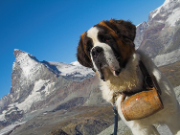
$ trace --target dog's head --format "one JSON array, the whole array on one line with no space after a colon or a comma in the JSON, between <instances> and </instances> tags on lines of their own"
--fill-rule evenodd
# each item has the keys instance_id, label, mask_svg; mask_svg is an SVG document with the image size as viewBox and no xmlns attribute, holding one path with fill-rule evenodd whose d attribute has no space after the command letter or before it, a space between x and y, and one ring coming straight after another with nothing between
<instances>
[{"instance_id":1,"label":"dog's head","mask_svg":"<svg viewBox=\"0 0 180 135\"><path fill-rule=\"evenodd\" d=\"M126 67L127 62L134 52L135 51L135 47L133 42L135 37L136 32L136 28L131 22L120 20L116 20L112 19L108 21L102 21L98 24L94 26L87 31L82 34L80 39L78 48L77 49L77 58L80 63L84 66L89 67L95 70L100 75L101 79L105 80L104 74L103 70L106 69L104 68L109 69L114 76L118 76L121 72L122 69Z\"/></svg>"}]
</instances>

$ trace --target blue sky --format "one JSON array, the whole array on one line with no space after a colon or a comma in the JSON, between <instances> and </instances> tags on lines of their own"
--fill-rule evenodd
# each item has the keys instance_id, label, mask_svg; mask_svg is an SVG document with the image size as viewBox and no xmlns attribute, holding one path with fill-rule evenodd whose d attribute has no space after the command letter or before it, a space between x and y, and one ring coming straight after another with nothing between
<instances>
[{"instance_id":1,"label":"blue sky","mask_svg":"<svg viewBox=\"0 0 180 135\"><path fill-rule=\"evenodd\" d=\"M108 20L112 18L117 19L122 19L131 21L136 25L148 20L149 13L164 3L164 0L0 0L0 64L0 98L10 92L11 82L12 65L15 60L14 54L13 53L14 49L19 49L27 52L35 56L38 60L43 61L41 60L60 62L70 63L76 60L76 50L81 33L89 29L89 28L103 20Z\"/></svg>"}]
</instances>

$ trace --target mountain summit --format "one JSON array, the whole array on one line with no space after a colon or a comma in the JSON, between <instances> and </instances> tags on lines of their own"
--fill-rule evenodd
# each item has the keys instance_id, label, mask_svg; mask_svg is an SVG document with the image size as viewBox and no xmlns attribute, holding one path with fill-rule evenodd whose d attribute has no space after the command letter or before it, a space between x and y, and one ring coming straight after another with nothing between
<instances>
[{"instance_id":1,"label":"mountain summit","mask_svg":"<svg viewBox=\"0 0 180 135\"><path fill-rule=\"evenodd\" d=\"M180 12L179 10L180 6L179 8L180 4L180 0L165 0L164 4L155 10L153 11L149 14L149 21L153 21L154 19L154 21L166 24L168 26L177 26L179 21L180 21Z\"/></svg>"},{"instance_id":2,"label":"mountain summit","mask_svg":"<svg viewBox=\"0 0 180 135\"><path fill-rule=\"evenodd\" d=\"M22 71L23 75L27 77L34 76L39 69L41 68L42 64L33 56L23 51L16 49L14 50L14 54L16 58L15 62L13 64L13 71L19 68Z\"/></svg>"}]
</instances>

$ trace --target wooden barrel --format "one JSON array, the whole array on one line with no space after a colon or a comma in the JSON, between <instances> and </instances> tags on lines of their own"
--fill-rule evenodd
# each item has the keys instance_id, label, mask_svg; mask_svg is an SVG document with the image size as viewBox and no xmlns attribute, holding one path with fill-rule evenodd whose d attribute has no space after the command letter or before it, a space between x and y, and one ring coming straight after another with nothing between
<instances>
[{"instance_id":1,"label":"wooden barrel","mask_svg":"<svg viewBox=\"0 0 180 135\"><path fill-rule=\"evenodd\" d=\"M132 120L136 120L140 119L145 118L163 109L163 104L155 88L152 88L152 90L146 91L141 92L134 95L133 95L127 99L124 98L121 103L121 106L122 112L124 116L127 121Z\"/></svg>"}]
</instances>

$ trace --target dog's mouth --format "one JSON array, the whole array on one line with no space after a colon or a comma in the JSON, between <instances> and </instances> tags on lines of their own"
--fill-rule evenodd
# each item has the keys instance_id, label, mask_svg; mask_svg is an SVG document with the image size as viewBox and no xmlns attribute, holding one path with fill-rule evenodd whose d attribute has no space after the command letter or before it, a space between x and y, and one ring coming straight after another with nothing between
<instances>
[{"instance_id":1,"label":"dog's mouth","mask_svg":"<svg viewBox=\"0 0 180 135\"><path fill-rule=\"evenodd\" d=\"M101 71L105 68L108 68L115 77L118 77L122 70L119 66L115 66L111 64L110 65L106 64L103 64L105 65L100 67L100 71ZM102 71L101 74L103 74Z\"/></svg>"},{"instance_id":2,"label":"dog's mouth","mask_svg":"<svg viewBox=\"0 0 180 135\"><path fill-rule=\"evenodd\" d=\"M117 67L117 68L113 66L109 66L110 70L115 77L118 77L121 72L121 68Z\"/></svg>"},{"instance_id":3,"label":"dog's mouth","mask_svg":"<svg viewBox=\"0 0 180 135\"><path fill-rule=\"evenodd\" d=\"M120 69L113 71L113 75L117 77L119 77L117 76L121 73L121 69Z\"/></svg>"},{"instance_id":4,"label":"dog's mouth","mask_svg":"<svg viewBox=\"0 0 180 135\"><path fill-rule=\"evenodd\" d=\"M108 65L106 62L105 64L103 63L104 64L100 63L99 62L98 69L93 68L95 72L97 70L99 73L101 79L105 81L106 79L104 75L104 72L103 71L105 68L110 70L110 72L114 75L112 76L118 77L122 70L120 67L116 67L112 65ZM96 66L97 68L97 65Z\"/></svg>"}]
</instances>

